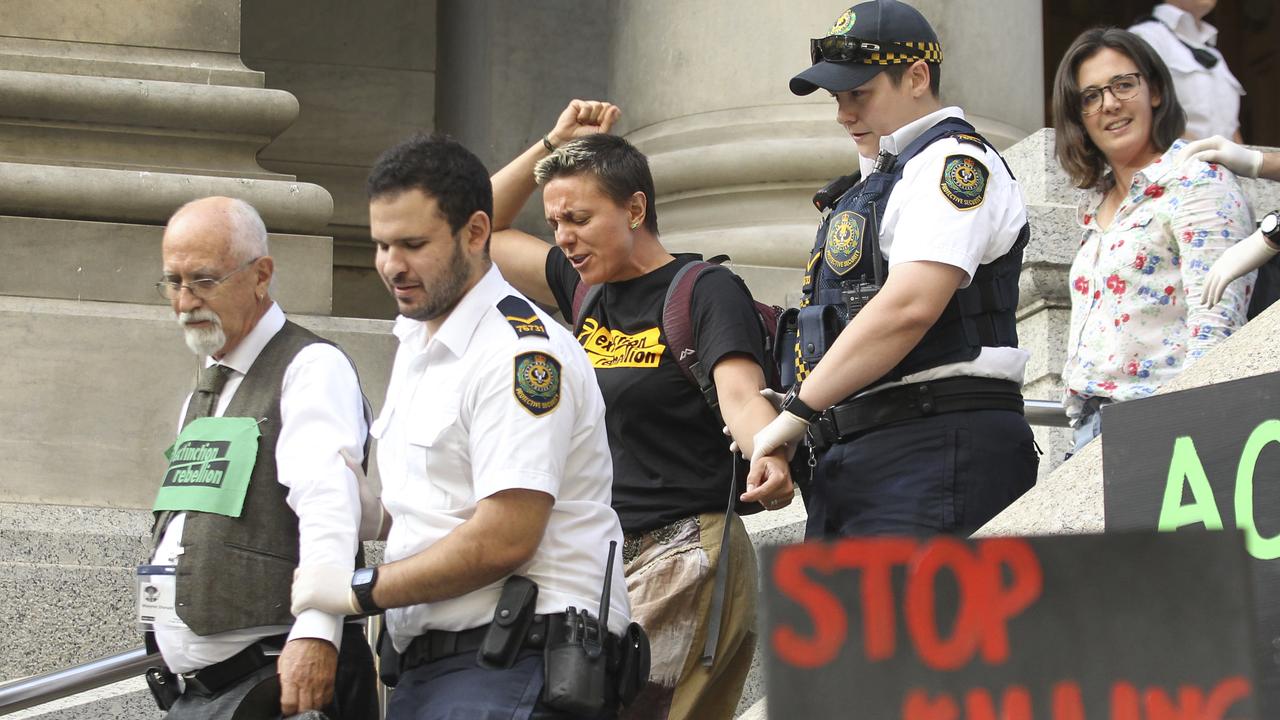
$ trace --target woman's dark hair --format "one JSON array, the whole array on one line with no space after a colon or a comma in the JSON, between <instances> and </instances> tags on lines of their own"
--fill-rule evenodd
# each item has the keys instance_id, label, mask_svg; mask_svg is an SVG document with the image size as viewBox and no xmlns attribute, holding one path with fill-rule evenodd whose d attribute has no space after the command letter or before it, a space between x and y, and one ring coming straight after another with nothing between
<instances>
[{"instance_id":1,"label":"woman's dark hair","mask_svg":"<svg viewBox=\"0 0 1280 720\"><path fill-rule=\"evenodd\" d=\"M1076 77L1082 63L1104 49L1112 49L1129 57L1137 67L1152 96L1161 98L1160 106L1153 108L1151 143L1162 152L1184 133L1187 117L1177 99L1169 70L1151 47L1136 34L1114 27L1100 27L1088 30L1078 36L1066 52L1057 69L1053 91L1053 116L1055 131L1055 156L1077 188L1107 190L1111 181L1105 180L1106 158L1089 137L1082 120L1080 92Z\"/></svg>"},{"instance_id":2,"label":"woman's dark hair","mask_svg":"<svg viewBox=\"0 0 1280 720\"><path fill-rule=\"evenodd\" d=\"M456 234L477 210L493 217L493 196L488 171L477 157L454 139L441 134L429 135L418 133L387 150L379 157L371 171L366 184L367 193L370 200L394 196L411 189L417 189L436 201L440 211L446 218L451 232Z\"/></svg>"},{"instance_id":3,"label":"woman's dark hair","mask_svg":"<svg viewBox=\"0 0 1280 720\"><path fill-rule=\"evenodd\" d=\"M570 141L536 164L535 179L540 186L555 178L582 175L589 175L595 178L603 192L619 206L624 206L637 191L645 196L646 206L644 227L656 236L658 231L654 184L647 159L643 153L621 137L605 134L593 134Z\"/></svg>"}]
</instances>

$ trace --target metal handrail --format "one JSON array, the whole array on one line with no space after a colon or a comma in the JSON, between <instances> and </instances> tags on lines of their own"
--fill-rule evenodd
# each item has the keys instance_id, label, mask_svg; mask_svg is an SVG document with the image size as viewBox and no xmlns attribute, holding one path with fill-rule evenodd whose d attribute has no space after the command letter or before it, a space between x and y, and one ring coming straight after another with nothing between
<instances>
[{"instance_id":1,"label":"metal handrail","mask_svg":"<svg viewBox=\"0 0 1280 720\"><path fill-rule=\"evenodd\" d=\"M1032 425L1051 427L1069 427L1069 420L1061 403L1056 401L1024 399L1024 413L1028 423Z\"/></svg>"},{"instance_id":2,"label":"metal handrail","mask_svg":"<svg viewBox=\"0 0 1280 720\"><path fill-rule=\"evenodd\" d=\"M142 675L146 668L160 664L160 654L147 654L145 648L141 648L109 656L68 668L54 671L0 685L0 715L6 715Z\"/></svg>"}]
</instances>

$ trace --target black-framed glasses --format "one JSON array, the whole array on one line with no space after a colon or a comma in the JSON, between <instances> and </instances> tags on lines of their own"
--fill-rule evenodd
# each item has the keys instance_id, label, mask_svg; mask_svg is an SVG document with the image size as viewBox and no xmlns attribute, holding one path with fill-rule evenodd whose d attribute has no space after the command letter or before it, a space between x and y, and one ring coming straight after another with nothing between
<instances>
[{"instance_id":1,"label":"black-framed glasses","mask_svg":"<svg viewBox=\"0 0 1280 720\"><path fill-rule=\"evenodd\" d=\"M187 289L198 299L207 300L215 294L221 285L232 277L256 263L262 257L256 257L246 262L220 278L203 278L185 282L179 282L168 280L163 280L156 283L155 288L162 299L171 301L179 296L183 288Z\"/></svg>"},{"instance_id":2,"label":"black-framed glasses","mask_svg":"<svg viewBox=\"0 0 1280 720\"><path fill-rule=\"evenodd\" d=\"M1094 114L1102 109L1105 93L1109 89L1116 101L1121 102L1133 99L1138 93L1141 83L1142 73L1135 72L1115 76L1110 83L1097 87L1087 87L1080 92L1081 113L1086 116Z\"/></svg>"},{"instance_id":3,"label":"black-framed glasses","mask_svg":"<svg viewBox=\"0 0 1280 720\"><path fill-rule=\"evenodd\" d=\"M898 42L873 42L845 35L832 35L827 37L811 39L811 60L813 64L823 61L839 63L849 63L894 62L889 56L903 56L899 62L918 59L930 60L932 54L936 54L940 62L940 49L928 47L929 43L919 43L920 47Z\"/></svg>"}]
</instances>

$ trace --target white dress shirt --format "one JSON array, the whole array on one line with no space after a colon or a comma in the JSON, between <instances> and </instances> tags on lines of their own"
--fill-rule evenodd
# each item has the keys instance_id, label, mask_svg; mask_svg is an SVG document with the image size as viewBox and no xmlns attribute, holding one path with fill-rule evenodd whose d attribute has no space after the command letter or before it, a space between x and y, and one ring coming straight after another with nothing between
<instances>
[{"instance_id":1,"label":"white dress shirt","mask_svg":"<svg viewBox=\"0 0 1280 720\"><path fill-rule=\"evenodd\" d=\"M518 336L496 304L509 295L519 296L494 266L461 300L433 336L424 323L400 316L393 330L400 341L383 410L371 429L377 440L384 504L394 520L385 550L388 562L403 559L429 548L473 516L478 501L506 489L537 490L556 499L544 535L532 559L516 572L538 584L537 613L563 613L569 605L598 614L609 541L617 541L608 626L618 633L628 624L630 612L620 556L623 533L611 505L612 464L605 431L603 401L589 360L575 339L541 310L535 310L550 337ZM385 617L396 647L402 651L427 629L464 630L491 622L503 580L454 599L388 610ZM534 414L516 399L516 357L532 352L545 353L560 363L559 404L549 412Z\"/></svg>"},{"instance_id":2,"label":"white dress shirt","mask_svg":"<svg viewBox=\"0 0 1280 720\"><path fill-rule=\"evenodd\" d=\"M1159 22L1146 22L1131 26L1130 30L1148 42L1169 68L1179 102L1187 113L1186 137L1195 139L1219 135L1231 139L1239 128L1240 97L1244 94L1242 86L1229 69L1220 52L1214 47L1218 33L1216 27L1204 22L1197 24L1193 15L1168 4L1161 4L1154 8L1152 14ZM1219 60L1213 68L1206 68L1196 61L1192 52L1183 42L1195 48L1209 52Z\"/></svg>"},{"instance_id":3,"label":"white dress shirt","mask_svg":"<svg viewBox=\"0 0 1280 720\"><path fill-rule=\"evenodd\" d=\"M277 480L288 489L287 502L298 517L300 565L325 564L353 568L358 541L357 534L360 508L356 478L339 453L345 449L352 457L362 458L368 429L364 417L364 399L352 364L339 349L321 342L302 348L286 369L281 397L281 426L276 447ZM261 638L288 632L290 640L302 637L325 639L340 647L343 617L312 609L299 615L292 627L276 626L250 628L200 637L185 626L157 625L155 639L170 670L179 673L199 669L228 658ZM269 340L284 326L285 314L275 303L241 342L219 362L234 370L219 397L214 415L221 416L234 396L244 376ZM157 547L152 564L175 564L181 552L186 513L173 516ZM175 582L172 577L156 578L156 584ZM179 430L186 411L185 403L179 421Z\"/></svg>"},{"instance_id":4,"label":"white dress shirt","mask_svg":"<svg viewBox=\"0 0 1280 720\"><path fill-rule=\"evenodd\" d=\"M960 268L967 274L960 287L968 287L979 265L992 262L1010 251L1028 217L1019 184L1013 179L996 151L947 137L930 144L906 163L901 178L891 191L880 226L880 246L890 269L905 262L932 261ZM963 376L993 378L1022 383L1029 353L1019 348L983 347L975 360L943 365L906 376L899 382L879 384L872 391L896 385ZM939 185L948 157L959 154L970 156L981 162L989 171L983 202L972 209L960 210L942 195ZM880 140L881 150L897 155L928 129L949 117L965 119L962 109L948 106L912 122ZM864 177L871 172L875 159L860 158Z\"/></svg>"}]
</instances>

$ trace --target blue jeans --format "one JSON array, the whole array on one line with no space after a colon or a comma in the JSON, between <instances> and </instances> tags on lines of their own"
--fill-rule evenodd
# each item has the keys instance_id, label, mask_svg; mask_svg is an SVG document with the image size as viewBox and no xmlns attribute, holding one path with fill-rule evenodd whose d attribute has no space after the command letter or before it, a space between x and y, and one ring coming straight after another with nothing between
<instances>
[{"instance_id":1,"label":"blue jeans","mask_svg":"<svg viewBox=\"0 0 1280 720\"><path fill-rule=\"evenodd\" d=\"M1039 458L1029 425L1020 413L1002 410L978 410L948 413L894 423L863 432L829 448L819 459L808 503L807 539L889 534L924 535L941 533L966 534L978 529L1035 484Z\"/></svg>"}]
</instances>

